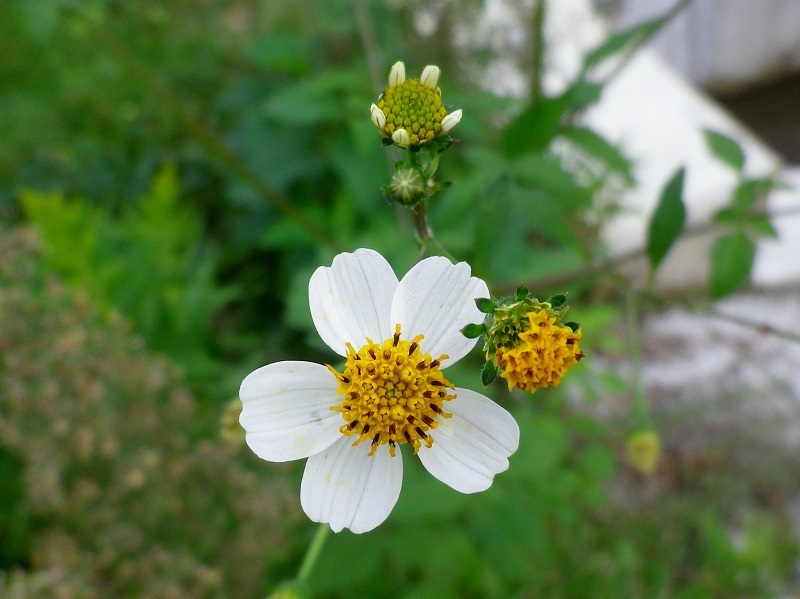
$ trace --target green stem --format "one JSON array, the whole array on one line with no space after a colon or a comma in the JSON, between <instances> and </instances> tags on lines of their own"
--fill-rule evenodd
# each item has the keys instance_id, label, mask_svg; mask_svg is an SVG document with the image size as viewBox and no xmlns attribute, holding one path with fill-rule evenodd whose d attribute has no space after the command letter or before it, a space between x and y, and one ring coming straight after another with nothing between
<instances>
[{"instance_id":1,"label":"green stem","mask_svg":"<svg viewBox=\"0 0 800 599\"><path fill-rule=\"evenodd\" d=\"M631 386L634 399L634 414L637 420L637 425L643 424L643 420L648 420L648 411L645 394L643 389L642 380L641 350L639 334L638 303L638 298L635 290L627 287L626 294L627 327L629 346L629 351L632 369Z\"/></svg>"},{"instance_id":2,"label":"green stem","mask_svg":"<svg viewBox=\"0 0 800 599\"><path fill-rule=\"evenodd\" d=\"M320 524L304 557L297 575L297 580L302 582L307 583L313 569L319 557L331 530L328 524Z\"/></svg>"},{"instance_id":3,"label":"green stem","mask_svg":"<svg viewBox=\"0 0 800 599\"><path fill-rule=\"evenodd\" d=\"M546 0L536 0L534 4L532 16L532 61L531 102L535 103L543 98L542 80L544 60L545 43L544 42L544 22L546 6Z\"/></svg>"}]
</instances>

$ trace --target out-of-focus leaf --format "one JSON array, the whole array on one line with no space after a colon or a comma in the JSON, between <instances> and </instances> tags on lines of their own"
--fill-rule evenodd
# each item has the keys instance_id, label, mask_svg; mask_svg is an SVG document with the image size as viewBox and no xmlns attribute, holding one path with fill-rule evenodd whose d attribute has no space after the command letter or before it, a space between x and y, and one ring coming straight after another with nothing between
<instances>
[{"instance_id":1,"label":"out-of-focus leaf","mask_svg":"<svg viewBox=\"0 0 800 599\"><path fill-rule=\"evenodd\" d=\"M741 172L745 162L745 156L743 150L738 142L732 138L726 135L716 131L706 129L704 132L706 142L712 154L738 172Z\"/></svg>"},{"instance_id":2,"label":"out-of-focus leaf","mask_svg":"<svg viewBox=\"0 0 800 599\"><path fill-rule=\"evenodd\" d=\"M348 115L342 111L342 98L363 83L360 74L353 71L332 71L316 76L304 78L297 82L281 89L272 94L266 101L263 108L264 115L279 122L290 125L316 125L322 123L340 121Z\"/></svg>"},{"instance_id":3,"label":"out-of-focus leaf","mask_svg":"<svg viewBox=\"0 0 800 599\"><path fill-rule=\"evenodd\" d=\"M583 127L571 127L564 132L564 136L587 154L602 162L611 170L622 176L625 182L632 185L634 181L630 160L623 155L618 148L590 129Z\"/></svg>"},{"instance_id":4,"label":"out-of-focus leaf","mask_svg":"<svg viewBox=\"0 0 800 599\"><path fill-rule=\"evenodd\" d=\"M559 132L562 124L562 119L569 104L567 96L562 96L540 100L530 104L515 118L508 124L503 132L501 140L501 147L505 155L509 157L514 157L531 152L543 152Z\"/></svg>"},{"instance_id":5,"label":"out-of-focus leaf","mask_svg":"<svg viewBox=\"0 0 800 599\"><path fill-rule=\"evenodd\" d=\"M711 275L710 288L712 297L717 298L725 296L742 287L746 282L749 276L755 256L755 245L744 232L735 232L718 238L712 249L711 256Z\"/></svg>"},{"instance_id":6,"label":"out-of-focus leaf","mask_svg":"<svg viewBox=\"0 0 800 599\"><path fill-rule=\"evenodd\" d=\"M686 213L682 198L685 172L683 166L673 176L663 189L660 199L649 225L646 249L652 271L655 271L681 233L685 223Z\"/></svg>"},{"instance_id":7,"label":"out-of-focus leaf","mask_svg":"<svg viewBox=\"0 0 800 599\"><path fill-rule=\"evenodd\" d=\"M615 55L628 50L644 40L658 30L664 20L664 17L659 17L638 24L615 34L608 38L597 47L586 55L584 59L584 70L585 72L596 67L607 59Z\"/></svg>"}]
</instances>

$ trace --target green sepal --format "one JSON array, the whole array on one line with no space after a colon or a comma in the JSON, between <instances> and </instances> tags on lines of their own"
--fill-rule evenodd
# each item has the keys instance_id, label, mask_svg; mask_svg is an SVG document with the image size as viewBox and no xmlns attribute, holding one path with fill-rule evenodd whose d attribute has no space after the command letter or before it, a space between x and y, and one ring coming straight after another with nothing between
<instances>
[{"instance_id":1,"label":"green sepal","mask_svg":"<svg viewBox=\"0 0 800 599\"><path fill-rule=\"evenodd\" d=\"M496 305L494 301L488 298L476 298L475 303L479 311L485 314L491 315L495 313Z\"/></svg>"},{"instance_id":2,"label":"green sepal","mask_svg":"<svg viewBox=\"0 0 800 599\"><path fill-rule=\"evenodd\" d=\"M499 373L497 367L493 361L489 360L484 365L481 372L481 380L484 387L489 386L497 378Z\"/></svg>"},{"instance_id":3,"label":"green sepal","mask_svg":"<svg viewBox=\"0 0 800 599\"><path fill-rule=\"evenodd\" d=\"M577 333L580 328L580 323L572 322L566 322L562 325L570 328L573 332Z\"/></svg>"},{"instance_id":4,"label":"green sepal","mask_svg":"<svg viewBox=\"0 0 800 599\"><path fill-rule=\"evenodd\" d=\"M559 308L565 305L567 300L567 293L560 293L562 294L557 294L549 298L547 301L553 309Z\"/></svg>"},{"instance_id":5,"label":"green sepal","mask_svg":"<svg viewBox=\"0 0 800 599\"><path fill-rule=\"evenodd\" d=\"M486 326L483 324L469 324L461 329L461 333L466 337L470 339L475 339L483 335L486 331Z\"/></svg>"},{"instance_id":6,"label":"green sepal","mask_svg":"<svg viewBox=\"0 0 800 599\"><path fill-rule=\"evenodd\" d=\"M515 300L517 301L521 301L527 298L529 293L527 288L523 285L520 285L516 292L515 296Z\"/></svg>"}]
</instances>

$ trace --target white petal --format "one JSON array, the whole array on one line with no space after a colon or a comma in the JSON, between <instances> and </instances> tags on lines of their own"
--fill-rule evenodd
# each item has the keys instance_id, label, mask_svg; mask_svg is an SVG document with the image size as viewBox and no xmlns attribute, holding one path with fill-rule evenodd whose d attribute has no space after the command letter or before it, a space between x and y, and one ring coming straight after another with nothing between
<instances>
[{"instance_id":1,"label":"white petal","mask_svg":"<svg viewBox=\"0 0 800 599\"><path fill-rule=\"evenodd\" d=\"M460 121L462 117L462 111L463 110L459 109L455 111L445 116L445 117L442 121L442 133L445 134L449 133Z\"/></svg>"},{"instance_id":2,"label":"white petal","mask_svg":"<svg viewBox=\"0 0 800 599\"><path fill-rule=\"evenodd\" d=\"M438 66L432 65L428 65L424 69L419 82L424 86L435 91L438 87L441 72Z\"/></svg>"},{"instance_id":3,"label":"white petal","mask_svg":"<svg viewBox=\"0 0 800 599\"><path fill-rule=\"evenodd\" d=\"M322 365L306 362L278 362L260 368L249 374L242 383L239 394L243 405L240 422L246 433L246 443L260 457L268 461L281 462L304 458L324 450L342 436L338 428L344 423L340 413L330 410L331 406L341 404L341 399L337 392L338 383L330 371Z\"/></svg>"},{"instance_id":4,"label":"white petal","mask_svg":"<svg viewBox=\"0 0 800 599\"><path fill-rule=\"evenodd\" d=\"M346 355L346 342L352 343L357 350L365 344L367 338L380 342L390 337L395 330L389 319L392 297L399 282L388 262L377 252L367 249L360 249L352 253L343 253L335 256L331 267L319 267L309 281L309 301L312 318L318 332L325 343L341 356Z\"/></svg>"},{"instance_id":5,"label":"white petal","mask_svg":"<svg viewBox=\"0 0 800 599\"><path fill-rule=\"evenodd\" d=\"M444 257L430 257L416 264L400 281L392 303L391 323L401 325L403 338L410 339L419 334L425 336L419 347L437 359L442 353L450 356L443 364L452 364L468 353L476 345L477 339L466 339L459 330L468 324L484 322L484 315L477 309L474 299L483 297L487 299L490 295L486 282L472 276L469 265L463 262L454 265Z\"/></svg>"},{"instance_id":6,"label":"white petal","mask_svg":"<svg viewBox=\"0 0 800 599\"><path fill-rule=\"evenodd\" d=\"M335 533L347 528L356 533L362 533L374 529L388 517L399 496L402 480L402 459L399 450L394 458L390 456L387 445L380 446L374 456L368 456L370 444L367 440L354 448L352 444L355 438L351 436L342 438L327 450L308 459L301 485L301 505L311 520L329 524Z\"/></svg>"},{"instance_id":7,"label":"white petal","mask_svg":"<svg viewBox=\"0 0 800 599\"><path fill-rule=\"evenodd\" d=\"M375 126L383 133L386 122L385 114L383 112L377 105L373 103L370 108L370 112L372 121Z\"/></svg>"},{"instance_id":8,"label":"white petal","mask_svg":"<svg viewBox=\"0 0 800 599\"><path fill-rule=\"evenodd\" d=\"M463 388L456 388L457 399L445 403L445 409L453 414L452 418L440 420L440 427L430 433L434 439L431 449L423 445L418 453L421 462L432 475L459 492L473 493L485 490L491 485L494 476L508 469L508 457L516 451L519 441L519 428L513 417L504 409L483 395Z\"/></svg>"},{"instance_id":9,"label":"white petal","mask_svg":"<svg viewBox=\"0 0 800 599\"><path fill-rule=\"evenodd\" d=\"M410 137L405 129L400 128L394 131L392 135L392 139L395 145L402 148L407 149L410 145Z\"/></svg>"},{"instance_id":10,"label":"white petal","mask_svg":"<svg viewBox=\"0 0 800 599\"><path fill-rule=\"evenodd\" d=\"M393 88L403 84L406 80L405 69L405 64L401 61L397 61L392 67L389 74L388 81L388 87Z\"/></svg>"}]
</instances>

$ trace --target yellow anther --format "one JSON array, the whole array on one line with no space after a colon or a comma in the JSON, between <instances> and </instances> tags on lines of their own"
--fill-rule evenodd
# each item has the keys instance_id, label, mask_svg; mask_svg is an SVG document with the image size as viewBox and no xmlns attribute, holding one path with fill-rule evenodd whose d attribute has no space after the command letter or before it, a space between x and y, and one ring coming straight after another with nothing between
<instances>
[{"instance_id":1,"label":"yellow anther","mask_svg":"<svg viewBox=\"0 0 800 599\"><path fill-rule=\"evenodd\" d=\"M398 324L394 335L378 345L370 340L357 352L349 343L343 374L328 366L339 383L337 390L342 398L341 404L330 408L341 413L345 423L340 429L341 434L357 436L355 445L367 440L371 444L370 455L374 454L380 445L389 444L390 455L395 455L397 444L409 443L417 452L423 443L430 448L434 440L426 432L438 425L437 419L452 417L443 408L443 403L456 397L443 392L444 388L455 388L439 371L439 364L446 356L435 360L420 350L419 343L424 337L420 335L409 341L400 339L400 328Z\"/></svg>"}]
</instances>

